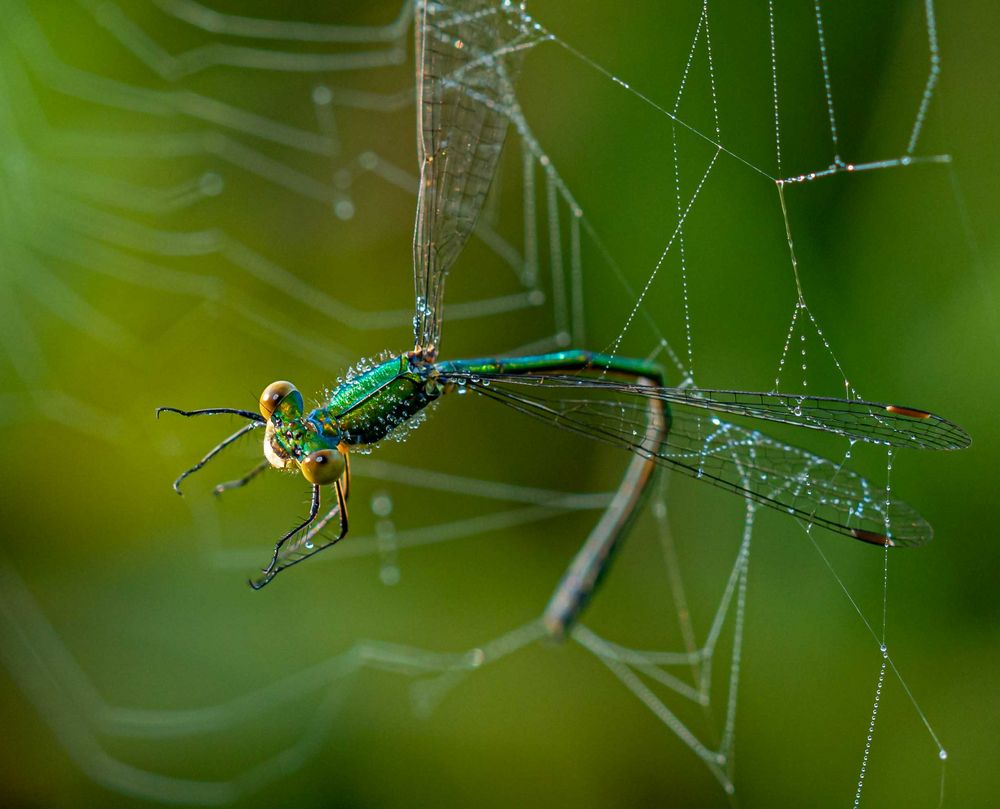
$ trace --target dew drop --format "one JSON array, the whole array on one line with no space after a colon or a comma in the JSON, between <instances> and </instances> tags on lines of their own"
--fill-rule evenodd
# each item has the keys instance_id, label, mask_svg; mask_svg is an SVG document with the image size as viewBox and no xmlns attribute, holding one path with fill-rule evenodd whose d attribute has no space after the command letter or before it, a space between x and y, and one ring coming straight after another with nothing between
<instances>
[{"instance_id":1,"label":"dew drop","mask_svg":"<svg viewBox=\"0 0 1000 809\"><path fill-rule=\"evenodd\" d=\"M342 221L346 221L352 219L355 213L355 206L350 200L342 199L336 202L334 206L334 212L336 217Z\"/></svg>"},{"instance_id":2,"label":"dew drop","mask_svg":"<svg viewBox=\"0 0 1000 809\"><path fill-rule=\"evenodd\" d=\"M331 103L333 97L331 89L325 85L318 85L313 89L312 96L313 102L317 105L324 106Z\"/></svg>"},{"instance_id":3,"label":"dew drop","mask_svg":"<svg viewBox=\"0 0 1000 809\"><path fill-rule=\"evenodd\" d=\"M393 502L391 496L386 491L380 491L373 494L371 501L371 509L374 514L379 517L386 517L392 513L393 507Z\"/></svg>"},{"instance_id":4,"label":"dew drop","mask_svg":"<svg viewBox=\"0 0 1000 809\"><path fill-rule=\"evenodd\" d=\"M202 195L210 197L218 196L224 189L225 183L221 175L215 172L205 172L199 179L199 190Z\"/></svg>"}]
</instances>

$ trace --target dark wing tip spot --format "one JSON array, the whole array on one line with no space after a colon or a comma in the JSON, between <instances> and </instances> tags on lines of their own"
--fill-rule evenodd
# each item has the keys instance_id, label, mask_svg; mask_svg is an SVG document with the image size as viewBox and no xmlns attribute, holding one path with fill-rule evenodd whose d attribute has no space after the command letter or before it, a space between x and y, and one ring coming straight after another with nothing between
<instances>
[{"instance_id":1,"label":"dark wing tip spot","mask_svg":"<svg viewBox=\"0 0 1000 809\"><path fill-rule=\"evenodd\" d=\"M887 412L895 415L899 415L911 418L920 419L926 419L930 418L932 414L925 411L909 408L891 405L887 405L885 408Z\"/></svg>"},{"instance_id":2,"label":"dark wing tip spot","mask_svg":"<svg viewBox=\"0 0 1000 809\"><path fill-rule=\"evenodd\" d=\"M851 532L854 537L863 541L882 546L887 546L891 547L895 546L895 542L889 536L875 532L857 528L852 528Z\"/></svg>"}]
</instances>

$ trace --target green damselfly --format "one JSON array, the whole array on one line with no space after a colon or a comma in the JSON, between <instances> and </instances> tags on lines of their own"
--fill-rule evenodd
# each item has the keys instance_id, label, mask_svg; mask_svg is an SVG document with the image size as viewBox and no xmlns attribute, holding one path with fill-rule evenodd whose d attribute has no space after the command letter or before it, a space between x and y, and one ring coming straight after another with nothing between
<instances>
[{"instance_id":1,"label":"green damselfly","mask_svg":"<svg viewBox=\"0 0 1000 809\"><path fill-rule=\"evenodd\" d=\"M474 229L496 170L515 101L513 88L522 44L535 35L507 3L475 0L445 6L426 0L415 6L418 142L420 173L413 256L415 286L414 349L356 373L334 389L324 405L306 413L302 396L290 382L272 382L261 395L258 412L228 408L193 410L159 408L184 415L234 414L249 421L174 481L176 486L244 434L263 427L265 460L241 479L220 485L217 490L241 486L270 467L300 471L312 487L309 516L276 542L269 565L250 584L258 590L283 570L337 543L347 534L351 449L373 445L405 426L431 403L453 391L470 391L567 430L625 449L633 455L615 496L577 554L546 609L543 622L552 636L563 636L585 606L644 501L657 470L663 467L706 481L804 521L879 546L918 546L931 539L931 528L913 509L832 461L722 420L726 415L826 431L856 441L928 449L957 449L969 445L969 436L953 423L923 410L843 398L667 387L663 371L655 362L577 349L522 357L492 357L439 361L445 279ZM332 488L336 503L321 516L323 487ZM336 520L336 535L322 534Z\"/></svg>"}]
</instances>

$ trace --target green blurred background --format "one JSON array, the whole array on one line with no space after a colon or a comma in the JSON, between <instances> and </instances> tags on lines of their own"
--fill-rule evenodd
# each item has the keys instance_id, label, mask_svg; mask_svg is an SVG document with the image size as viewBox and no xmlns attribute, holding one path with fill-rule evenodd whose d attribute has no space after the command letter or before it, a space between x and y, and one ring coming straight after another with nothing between
<instances>
[{"instance_id":1,"label":"green blurred background","mask_svg":"<svg viewBox=\"0 0 1000 809\"><path fill-rule=\"evenodd\" d=\"M226 37L168 14L193 3L4 2L1 16L0 373L6 443L2 482L6 536L0 562L3 667L0 802L5 806L153 805L144 793L261 806L443 805L726 806L729 801L699 760L594 658L575 645L534 645L467 678L425 719L413 715L409 677L367 668L315 688L304 675L368 639L450 653L476 647L536 617L597 512L580 510L532 520L522 504L386 479L387 463L543 490L610 491L624 459L469 398L445 402L411 439L357 459L351 540L253 594L244 580L304 506L301 482L277 474L216 502L209 487L250 467L260 452L255 440L238 446L176 498L169 481L226 433L229 423L151 418L155 405L252 407L261 388L281 377L317 394L358 357L408 348L414 157L412 104L385 111L355 108L375 98L405 98L413 79L409 28L397 46ZM946 806L990 806L1000 786L995 514L997 362L998 73L996 4L943 2L936 6L944 70L917 153L954 155L954 163L842 176L787 189L805 297L852 383L863 395L933 409L966 427L975 443L963 454L896 453L891 485L936 527L931 546L890 556L887 640L893 657L947 752ZM843 806L853 799L881 656L848 600L798 526L777 514L759 514L750 569L736 742L737 801L743 806ZM518 87L526 118L634 290L643 286L676 222L670 121L552 43L529 51ZM777 197L770 181L723 154L687 220L686 242L696 378L703 387L770 388L796 299ZM878 6L830 4L825 21L842 156L851 162L902 156L929 66L923 3ZM666 108L672 107L701 7L698 3L537 1L529 10L556 34ZM770 173L776 173L766 4L711 11L711 29L722 143ZM644 649L683 647L652 518L642 518L585 621L603 636ZM742 503L705 485L671 481L670 520L697 637L706 634L741 537ZM823 168L832 157L812 5L775 2L785 174ZM863 802L873 806L937 806L941 771L936 747L895 677L884 687ZM555 333L549 304L504 314L445 321L447 356L511 350ZM619 333L635 300L586 238L583 257L588 347L603 348ZM656 346L656 327L683 353L685 347L677 251L665 263L621 349L643 356ZM325 24L385 25L400 3L217 3L220 12ZM818 533L816 539L869 619L881 617L882 558L876 550ZM448 281L451 304L519 291L497 253L474 241ZM355 53L376 47L398 64L344 72L256 68L269 52ZM523 215L520 158L513 139L490 214L498 233L516 244ZM705 133L713 128L705 50L697 50L679 114ZM714 722L666 698L699 737L721 728L731 622L716 657ZM809 391L838 395L843 382L809 330ZM714 150L679 130L683 192L688 196ZM856 451L856 468L884 482L885 453ZM467 538L412 548L392 538L464 533ZM333 126L313 102L317 86L333 88ZM225 705L193 731L183 711ZM406 174L365 170L369 150ZM283 694L253 702L229 702L277 683ZM128 710L172 711L177 727ZM782 388L799 386L798 357ZM835 454L843 445L796 438Z\"/></svg>"}]
</instances>

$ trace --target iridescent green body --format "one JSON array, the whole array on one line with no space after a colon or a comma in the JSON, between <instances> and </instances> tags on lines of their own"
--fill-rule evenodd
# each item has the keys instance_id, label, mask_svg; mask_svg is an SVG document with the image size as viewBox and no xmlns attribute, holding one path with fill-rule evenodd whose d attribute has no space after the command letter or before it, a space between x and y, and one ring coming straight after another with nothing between
<instances>
[{"instance_id":1,"label":"iridescent green body","mask_svg":"<svg viewBox=\"0 0 1000 809\"><path fill-rule=\"evenodd\" d=\"M296 420L289 420L273 430L273 439L287 456L296 458L325 447L333 448L343 443L350 447L371 445L383 439L443 394L448 389L439 379L450 374L529 374L592 369L635 378L644 378L657 385L663 384L662 369L654 363L578 350L511 358L486 357L431 363L409 354L392 357L338 385L331 393L327 403Z\"/></svg>"},{"instance_id":2,"label":"iridescent green body","mask_svg":"<svg viewBox=\"0 0 1000 809\"><path fill-rule=\"evenodd\" d=\"M271 419L265 439L265 454L272 450L275 465L300 461L316 450L367 446L384 439L449 390L462 385L464 377L507 375L529 377L533 374L590 371L628 377L639 384L662 386L664 372L652 362L576 350L513 358L482 357L433 363L416 353L394 356L336 386L326 404L296 418L284 417L279 410ZM576 556L545 611L544 622L552 636L562 637L588 602L641 503L656 467L648 457L635 456L617 498L621 502L610 508ZM646 450L655 453L667 434L670 422L670 411L665 402L655 401L649 404Z\"/></svg>"},{"instance_id":3,"label":"iridescent green body","mask_svg":"<svg viewBox=\"0 0 1000 809\"><path fill-rule=\"evenodd\" d=\"M348 379L333 390L327 403L298 418L281 421L268 430L265 443L271 442L288 458L297 459L319 449L335 448L343 444L349 447L360 447L378 443L441 395L442 389L436 383L435 375L428 372L434 366L417 362L407 355L400 354Z\"/></svg>"},{"instance_id":4,"label":"iridescent green body","mask_svg":"<svg viewBox=\"0 0 1000 809\"><path fill-rule=\"evenodd\" d=\"M582 350L568 350L551 353L510 358L481 358L445 361L432 366L438 373L445 374L451 372L493 374L515 374L550 373L564 371L579 371L591 369L634 378L644 378L662 386L664 379L662 368L657 364L644 360L615 356Z\"/></svg>"},{"instance_id":5,"label":"iridescent green body","mask_svg":"<svg viewBox=\"0 0 1000 809\"><path fill-rule=\"evenodd\" d=\"M719 418L718 413L818 429L875 444L953 450L969 445L969 437L961 428L927 411L860 400L755 392L665 387L662 369L651 361L578 350L511 358L486 357L434 362L434 349L419 348L354 372L330 394L328 402L306 414L300 392L287 380L272 382L259 397L260 414L228 407L191 411L160 407L187 416L231 413L249 421L176 479L174 488L244 434L264 426L264 461L242 478L217 486L216 492L242 486L269 467L297 471L313 486L309 517L277 541L270 564L251 584L259 590L279 572L340 541L348 532L347 504L350 488L350 451L376 443L413 423L426 406L451 390L470 390L551 424L628 451L632 459L612 500L572 562L543 615L544 626L555 638L564 636L588 602L644 500L658 468L666 467L856 539L886 547L923 545L931 536L930 527L918 514L839 465ZM332 486L338 500L324 516L319 516L322 486ZM340 532L332 538L321 533L336 518ZM904 530L885 532L890 520Z\"/></svg>"},{"instance_id":6,"label":"iridescent green body","mask_svg":"<svg viewBox=\"0 0 1000 809\"><path fill-rule=\"evenodd\" d=\"M625 376L641 385L663 385L663 371L652 362L577 350L513 358L473 358L436 363L425 360L420 354L405 354L391 358L337 385L326 404L300 417L283 419L279 412L272 418L265 441L265 453L270 442L282 457L299 461L317 450L371 445L390 435L444 393L463 384L464 377L507 375L529 377L533 374L586 371ZM634 456L623 484L613 503L572 562L542 617L548 630L555 638L564 636L593 593L642 502L656 468L651 458L665 439L670 423L670 409L664 401L652 400L648 405L648 420L642 445L647 454Z\"/></svg>"},{"instance_id":7,"label":"iridescent green body","mask_svg":"<svg viewBox=\"0 0 1000 809\"><path fill-rule=\"evenodd\" d=\"M440 396L441 390L429 374L405 354L383 362L343 383L334 389L327 404L310 413L328 435L338 434L343 442L350 446L364 446L380 441Z\"/></svg>"}]
</instances>

